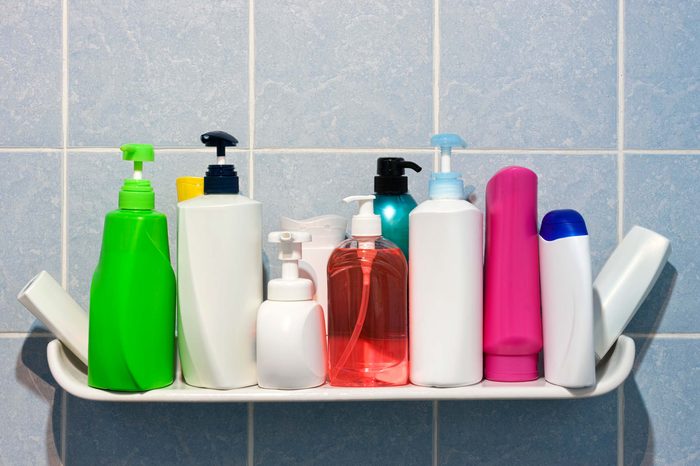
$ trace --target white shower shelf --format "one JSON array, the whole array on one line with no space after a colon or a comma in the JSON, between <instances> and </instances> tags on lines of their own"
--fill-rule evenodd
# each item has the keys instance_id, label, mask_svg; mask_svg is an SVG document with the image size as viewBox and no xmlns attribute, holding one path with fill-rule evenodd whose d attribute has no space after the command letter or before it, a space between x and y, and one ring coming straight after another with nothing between
<instances>
[{"instance_id":1,"label":"white shower shelf","mask_svg":"<svg viewBox=\"0 0 700 466\"><path fill-rule=\"evenodd\" d=\"M435 388L410 385L397 387L365 388L345 388L326 385L312 389L296 390L267 390L256 386L230 390L216 390L193 387L184 383L179 375L175 383L168 387L141 393L119 393L92 388L87 385L86 367L57 340L51 341L47 348L48 363L52 374L59 385L69 393L80 398L97 401L136 402L279 402L379 400L449 400L484 399L567 399L593 397L610 392L624 382L632 368L635 355L635 345L632 339L624 335L619 338L613 351L597 367L597 384L593 387L582 389L568 389L548 383L542 378L532 382L504 383L485 381L471 386L451 388Z\"/></svg>"}]
</instances>

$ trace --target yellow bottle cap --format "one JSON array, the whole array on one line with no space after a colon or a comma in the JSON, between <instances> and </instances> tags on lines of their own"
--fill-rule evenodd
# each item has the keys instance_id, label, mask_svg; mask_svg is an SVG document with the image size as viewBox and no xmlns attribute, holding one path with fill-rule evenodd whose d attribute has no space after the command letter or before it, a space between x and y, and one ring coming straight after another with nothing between
<instances>
[{"instance_id":1,"label":"yellow bottle cap","mask_svg":"<svg viewBox=\"0 0 700 466\"><path fill-rule=\"evenodd\" d=\"M194 177L188 176L177 178L176 182L178 202L180 202L203 195L204 189L204 179L201 177Z\"/></svg>"}]
</instances>

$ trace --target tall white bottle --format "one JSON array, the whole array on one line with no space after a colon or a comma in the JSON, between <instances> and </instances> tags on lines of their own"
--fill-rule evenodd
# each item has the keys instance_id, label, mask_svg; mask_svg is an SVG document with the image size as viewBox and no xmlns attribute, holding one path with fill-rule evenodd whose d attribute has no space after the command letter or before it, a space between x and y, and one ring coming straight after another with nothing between
<instances>
[{"instance_id":1,"label":"tall white bottle","mask_svg":"<svg viewBox=\"0 0 700 466\"><path fill-rule=\"evenodd\" d=\"M204 145L217 147L218 165L210 165L204 180L204 195L178 203L178 344L183 376L188 384L200 387L219 389L232 389L256 384L255 337L257 311L262 301L261 203L239 194L238 178L233 165L225 165L225 146L236 146L237 140L227 133L216 131L201 135Z\"/></svg>"},{"instance_id":2,"label":"tall white bottle","mask_svg":"<svg viewBox=\"0 0 700 466\"><path fill-rule=\"evenodd\" d=\"M327 371L327 353L324 315L321 306L313 300L314 288L312 281L305 278L300 278L298 263L302 256L302 244L311 241L311 235L306 232L281 231L269 233L268 242L280 244L279 258L282 262L282 278L271 280L268 284L268 298L260 307L257 318L257 360L258 382L261 388L280 389L299 389L315 387L325 383Z\"/></svg>"},{"instance_id":3,"label":"tall white bottle","mask_svg":"<svg viewBox=\"0 0 700 466\"><path fill-rule=\"evenodd\" d=\"M432 175L429 188L430 199L417 206L409 215L409 281L410 379L413 384L426 386L447 387L467 385L481 382L483 373L482 338L483 315L482 310L483 286L483 213L465 199L464 186L459 174L450 171L451 146L466 146L459 136L451 134L437 134L431 140L432 144L441 148L438 172Z\"/></svg>"},{"instance_id":4,"label":"tall white bottle","mask_svg":"<svg viewBox=\"0 0 700 466\"><path fill-rule=\"evenodd\" d=\"M347 221L344 217L336 215L321 215L309 219L297 220L286 217L281 218L281 230L307 232L311 234L311 241L302 243L302 253L303 257L299 262L299 268L300 276L313 281L315 288L314 298L323 309L326 326L326 335L328 319L327 312L328 307L327 284L327 266L330 256L338 244L345 240L345 234L347 226Z\"/></svg>"},{"instance_id":5,"label":"tall white bottle","mask_svg":"<svg viewBox=\"0 0 700 466\"><path fill-rule=\"evenodd\" d=\"M567 209L552 211L546 214L542 221L539 237L540 281L542 313L544 361L544 376L548 382L565 387L572 388L588 387L595 384L595 356L593 340L593 298L589 238L584 219L577 211Z\"/></svg>"}]
</instances>

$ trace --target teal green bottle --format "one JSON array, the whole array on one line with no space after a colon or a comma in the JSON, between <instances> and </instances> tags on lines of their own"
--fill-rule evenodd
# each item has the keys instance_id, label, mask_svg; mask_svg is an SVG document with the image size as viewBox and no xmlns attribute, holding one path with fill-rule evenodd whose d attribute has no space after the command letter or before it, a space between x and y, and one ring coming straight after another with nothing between
<instances>
[{"instance_id":1,"label":"teal green bottle","mask_svg":"<svg viewBox=\"0 0 700 466\"><path fill-rule=\"evenodd\" d=\"M176 298L175 277L170 261L166 216L154 210L155 196L150 181L141 179L143 161L154 161L153 147L145 144L128 144L121 147L123 158L134 162L134 177L126 180L119 194L119 209L108 213L105 219L102 246L99 261L92 280L90 291L89 335L88 348L88 386L117 391L144 391L171 385L175 376L175 310Z\"/></svg>"},{"instance_id":2,"label":"teal green bottle","mask_svg":"<svg viewBox=\"0 0 700 466\"><path fill-rule=\"evenodd\" d=\"M405 169L408 168L420 173L422 168L414 162L406 161L402 158L392 157L384 157L377 160L377 175L374 179L375 200L374 205L374 212L381 217L382 227L382 235L399 246L408 261L409 256L408 252L409 246L409 214L418 204L408 192L408 180L405 174Z\"/></svg>"}]
</instances>

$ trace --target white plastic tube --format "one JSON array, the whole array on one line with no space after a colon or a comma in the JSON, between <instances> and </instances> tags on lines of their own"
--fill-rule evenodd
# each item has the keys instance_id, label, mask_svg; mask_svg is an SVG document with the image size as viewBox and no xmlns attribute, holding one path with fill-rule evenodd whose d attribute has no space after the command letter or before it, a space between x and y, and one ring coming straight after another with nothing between
<instances>
[{"instance_id":1,"label":"white plastic tube","mask_svg":"<svg viewBox=\"0 0 700 466\"><path fill-rule=\"evenodd\" d=\"M671 245L669 240L663 236L645 228L634 225L605 264L593 283L595 322L594 336L596 357L599 360L603 358L620 336L654 285L665 265L671 252Z\"/></svg>"},{"instance_id":2,"label":"white plastic tube","mask_svg":"<svg viewBox=\"0 0 700 466\"><path fill-rule=\"evenodd\" d=\"M73 353L87 366L88 360L88 338L89 332L88 315L56 281L48 272L42 271L29 281L17 296L18 301L37 318L42 321L51 332Z\"/></svg>"}]
</instances>

